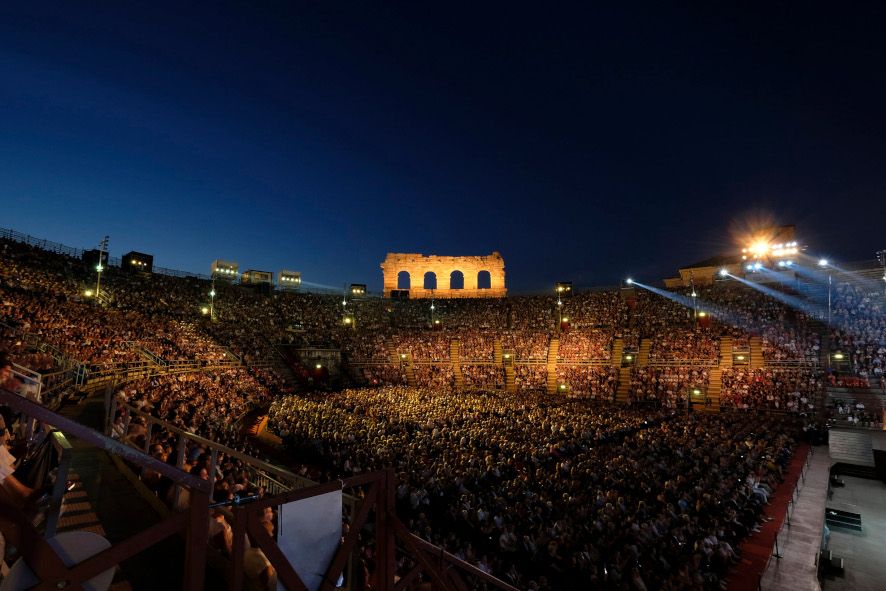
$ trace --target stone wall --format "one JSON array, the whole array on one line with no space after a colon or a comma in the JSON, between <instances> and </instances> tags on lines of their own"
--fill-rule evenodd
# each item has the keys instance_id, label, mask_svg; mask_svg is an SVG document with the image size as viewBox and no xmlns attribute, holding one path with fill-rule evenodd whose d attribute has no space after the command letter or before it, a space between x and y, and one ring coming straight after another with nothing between
<instances>
[{"instance_id":1,"label":"stone wall","mask_svg":"<svg viewBox=\"0 0 886 591\"><path fill-rule=\"evenodd\" d=\"M388 253L381 265L384 278L384 295L389 298L392 291L398 290L398 277L401 272L409 273L409 298L457 298L502 297L506 296L504 260L497 251L487 256L444 256L407 253ZM463 274L463 289L451 289L450 284L452 276L457 270ZM436 277L436 289L424 289L426 273L434 273ZM478 277L481 272L489 272L489 288L478 288Z\"/></svg>"}]
</instances>

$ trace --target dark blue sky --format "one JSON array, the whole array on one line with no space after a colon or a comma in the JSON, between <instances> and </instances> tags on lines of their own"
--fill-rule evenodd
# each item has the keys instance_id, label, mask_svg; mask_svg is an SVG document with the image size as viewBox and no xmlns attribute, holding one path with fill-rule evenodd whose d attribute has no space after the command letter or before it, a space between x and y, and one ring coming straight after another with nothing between
<instances>
[{"instance_id":1,"label":"dark blue sky","mask_svg":"<svg viewBox=\"0 0 886 591\"><path fill-rule=\"evenodd\" d=\"M512 292L543 290L562 278L584 285L614 284L628 273L651 281L673 273L676 267L730 248L730 228L761 216L797 225L800 238L832 257L857 261L886 246L883 229L886 201L886 16L882 4L769 3L616 4L603 7L469 3L227 3L0 3L0 225L76 246L92 246L109 233L114 257L132 249L153 253L157 265L206 273L212 258L235 259L242 268L302 270L305 280L335 286L354 281L381 288L380 262L388 251L457 254L503 253Z\"/></svg>"}]
</instances>

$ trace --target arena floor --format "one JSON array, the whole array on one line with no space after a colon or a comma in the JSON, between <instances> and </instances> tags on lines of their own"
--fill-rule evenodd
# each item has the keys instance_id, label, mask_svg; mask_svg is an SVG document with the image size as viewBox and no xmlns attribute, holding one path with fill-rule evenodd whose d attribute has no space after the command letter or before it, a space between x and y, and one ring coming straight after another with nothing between
<instances>
[{"instance_id":1,"label":"arena floor","mask_svg":"<svg viewBox=\"0 0 886 591\"><path fill-rule=\"evenodd\" d=\"M840 528L831 528L829 549L837 556L844 558L845 574L843 579L826 580L823 587L832 589L843 588L855 591L882 590L886 584L886 520L886 484L880 481L845 476L841 476L847 485L842 488L835 488L832 499L828 502L828 507L858 513L862 516L863 531L859 532Z\"/></svg>"}]
</instances>

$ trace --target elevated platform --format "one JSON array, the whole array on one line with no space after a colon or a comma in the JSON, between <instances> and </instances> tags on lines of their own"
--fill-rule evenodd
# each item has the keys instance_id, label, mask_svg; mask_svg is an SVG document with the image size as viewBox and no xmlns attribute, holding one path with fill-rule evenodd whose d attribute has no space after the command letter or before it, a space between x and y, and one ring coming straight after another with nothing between
<instances>
[{"instance_id":1,"label":"elevated platform","mask_svg":"<svg viewBox=\"0 0 886 591\"><path fill-rule=\"evenodd\" d=\"M833 462L873 468L875 465L874 461L872 437L868 432L857 430L832 429L829 433L829 453Z\"/></svg>"}]
</instances>

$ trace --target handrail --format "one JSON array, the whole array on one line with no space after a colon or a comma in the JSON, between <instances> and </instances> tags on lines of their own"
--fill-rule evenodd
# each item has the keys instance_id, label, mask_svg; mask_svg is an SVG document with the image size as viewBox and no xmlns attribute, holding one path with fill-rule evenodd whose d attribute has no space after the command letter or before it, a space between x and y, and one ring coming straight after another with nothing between
<instances>
[{"instance_id":1,"label":"handrail","mask_svg":"<svg viewBox=\"0 0 886 591\"><path fill-rule=\"evenodd\" d=\"M92 429L54 412L38 404L5 389L0 389L0 404L4 404L35 419L56 427L88 443L99 447L108 452L121 456L125 459L139 464L157 472L171 480L175 483L205 493L209 494L209 483L197 477L182 471Z\"/></svg>"},{"instance_id":2,"label":"handrail","mask_svg":"<svg viewBox=\"0 0 886 591\"><path fill-rule=\"evenodd\" d=\"M249 455L240 452L180 428L162 419L140 410L128 403L121 403L117 401L117 408L125 408L130 415L144 418L150 424L157 425L178 435L182 436L208 448L214 448L228 456L242 461L258 469L275 475L285 480L291 481L292 485L297 488L315 485L314 481L295 474L283 468L271 464Z\"/></svg>"},{"instance_id":3,"label":"handrail","mask_svg":"<svg viewBox=\"0 0 886 591\"><path fill-rule=\"evenodd\" d=\"M70 567L66 566L59 554L39 533L31 522L24 518L21 512L7 503L0 503L0 528L9 545L14 545L36 576L36 589L63 588L81 589L86 581L132 557L177 532L186 531L184 577L182 588L187 591L203 589L208 532L210 483L121 443L5 389L0 389L0 404L5 404L35 420L54 426L86 443L167 477L175 484L191 489L190 502L187 510L176 514ZM60 471L55 487L54 496L59 499L64 491L65 477Z\"/></svg>"},{"instance_id":4,"label":"handrail","mask_svg":"<svg viewBox=\"0 0 886 591\"><path fill-rule=\"evenodd\" d=\"M72 456L72 447L63 433L59 431L55 430L50 433L50 437L59 457L59 466L56 475L56 480L54 485L49 508L46 518L45 533L45 537L49 538L55 535L60 515L63 498L66 489L65 487L70 467Z\"/></svg>"}]
</instances>

